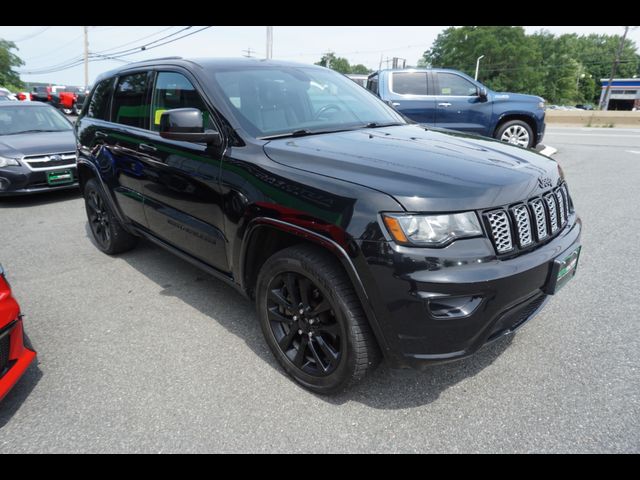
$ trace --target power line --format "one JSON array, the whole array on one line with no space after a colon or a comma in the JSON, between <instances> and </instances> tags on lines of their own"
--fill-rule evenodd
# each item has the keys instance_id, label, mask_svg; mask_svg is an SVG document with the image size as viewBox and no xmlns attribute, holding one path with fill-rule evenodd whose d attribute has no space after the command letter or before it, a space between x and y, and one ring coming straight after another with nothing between
<instances>
[{"instance_id":1,"label":"power line","mask_svg":"<svg viewBox=\"0 0 640 480\"><path fill-rule=\"evenodd\" d=\"M154 36L164 32L175 27L170 25L170 27L162 29L153 33L137 39L114 47L103 50L100 50L93 53L106 53L130 45ZM176 34L180 32L179 31L174 33Z\"/></svg>"},{"instance_id":2,"label":"power line","mask_svg":"<svg viewBox=\"0 0 640 480\"><path fill-rule=\"evenodd\" d=\"M176 38L171 39L159 44L151 46L148 48L144 45L128 50L135 50L129 53L113 54L107 56L91 52L89 62L112 60L117 60L120 58L132 55L157 48L161 46L169 44L190 36L194 35L210 28L213 26L207 26ZM26 74L35 75L53 73L73 68L83 63L83 57L77 57L57 66L46 69L42 69L37 71L22 71L21 74ZM146 45L149 45L155 43L161 39L157 40ZM96 59L95 55L102 57Z\"/></svg>"},{"instance_id":3,"label":"power line","mask_svg":"<svg viewBox=\"0 0 640 480\"><path fill-rule=\"evenodd\" d=\"M41 29L20 39L14 40L12 41L15 43L23 42L31 39L43 33L52 27L46 26Z\"/></svg>"},{"instance_id":4,"label":"power line","mask_svg":"<svg viewBox=\"0 0 640 480\"><path fill-rule=\"evenodd\" d=\"M70 45L79 39L83 37L80 35L73 38L73 39L66 43L52 50L48 51L47 52L27 59L22 59L26 62L31 61L35 59L40 58L51 55L51 54L55 52L59 52L62 49Z\"/></svg>"}]
</instances>

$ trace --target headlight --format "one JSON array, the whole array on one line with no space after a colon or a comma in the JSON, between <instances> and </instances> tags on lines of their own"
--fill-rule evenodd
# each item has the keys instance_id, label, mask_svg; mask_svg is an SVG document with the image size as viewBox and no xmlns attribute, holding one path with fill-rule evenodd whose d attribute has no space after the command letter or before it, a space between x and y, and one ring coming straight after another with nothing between
<instances>
[{"instance_id":1,"label":"headlight","mask_svg":"<svg viewBox=\"0 0 640 480\"><path fill-rule=\"evenodd\" d=\"M457 238L472 237L479 236L483 234L477 215L473 212L466 212L462 213L437 215L383 214L382 218L388 230L396 242L405 245L428 246L432 247L441 246Z\"/></svg>"},{"instance_id":2,"label":"headlight","mask_svg":"<svg viewBox=\"0 0 640 480\"><path fill-rule=\"evenodd\" d=\"M545 103L546 102L542 101L538 103L538 108L543 109L545 108Z\"/></svg>"},{"instance_id":3,"label":"headlight","mask_svg":"<svg viewBox=\"0 0 640 480\"><path fill-rule=\"evenodd\" d=\"M18 166L20 165L18 161L14 159L0 156L0 168L6 167L9 166Z\"/></svg>"}]
</instances>

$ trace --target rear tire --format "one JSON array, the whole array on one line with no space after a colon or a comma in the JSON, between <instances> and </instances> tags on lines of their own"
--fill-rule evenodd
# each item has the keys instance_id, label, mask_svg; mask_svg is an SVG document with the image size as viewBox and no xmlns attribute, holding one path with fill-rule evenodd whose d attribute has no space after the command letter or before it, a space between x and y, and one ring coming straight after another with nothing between
<instances>
[{"instance_id":1,"label":"rear tire","mask_svg":"<svg viewBox=\"0 0 640 480\"><path fill-rule=\"evenodd\" d=\"M258 276L256 301L259 319L266 340L273 353L286 372L305 388L320 394L333 394L347 388L360 380L379 363L381 355L367 319L350 280L337 260L329 253L310 245L297 245L280 251L266 261Z\"/></svg>"},{"instance_id":2,"label":"rear tire","mask_svg":"<svg viewBox=\"0 0 640 480\"><path fill-rule=\"evenodd\" d=\"M134 248L137 244L139 238L129 233L123 228L118 220L113 214L96 179L92 178L87 181L84 190L85 205L90 229L94 240L99 249L106 254L113 255L125 252Z\"/></svg>"},{"instance_id":3,"label":"rear tire","mask_svg":"<svg viewBox=\"0 0 640 480\"><path fill-rule=\"evenodd\" d=\"M532 128L524 121L520 120L512 120L501 124L495 133L494 138L507 143L520 146L524 148L532 148L534 144L534 136Z\"/></svg>"}]
</instances>

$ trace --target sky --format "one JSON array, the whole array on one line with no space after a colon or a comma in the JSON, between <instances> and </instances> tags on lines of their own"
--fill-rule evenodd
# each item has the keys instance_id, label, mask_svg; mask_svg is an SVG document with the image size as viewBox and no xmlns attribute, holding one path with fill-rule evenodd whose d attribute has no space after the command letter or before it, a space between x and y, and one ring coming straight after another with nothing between
<instances>
[{"instance_id":1,"label":"sky","mask_svg":"<svg viewBox=\"0 0 640 480\"><path fill-rule=\"evenodd\" d=\"M304 63L316 63L326 51L332 51L353 63L361 63L372 69L378 69L380 62L385 66L385 59L395 56L406 59L408 64L415 65L425 50L429 48L437 36L447 26L303 26L273 26L273 58ZM19 48L18 54L26 63L20 69L22 81L43 82L65 85L83 85L84 71L82 64L54 73L35 73L52 67L65 66L81 58L83 53L83 28L79 26L0 26L0 39L13 40ZM171 43L151 49L152 43L147 49L121 59L96 61L89 64L89 84L102 72L124 65L124 61L135 61L166 56L201 57L235 57L246 55L249 48L252 56L265 58L266 26L215 26ZM89 51L109 55L159 40L156 44L169 41L203 28L195 26L165 40L160 39L187 27L173 26L89 26ZM622 34L623 26L526 26L527 33L533 33L544 28L555 34L578 33ZM629 33L629 37L640 47L640 27Z\"/></svg>"}]
</instances>

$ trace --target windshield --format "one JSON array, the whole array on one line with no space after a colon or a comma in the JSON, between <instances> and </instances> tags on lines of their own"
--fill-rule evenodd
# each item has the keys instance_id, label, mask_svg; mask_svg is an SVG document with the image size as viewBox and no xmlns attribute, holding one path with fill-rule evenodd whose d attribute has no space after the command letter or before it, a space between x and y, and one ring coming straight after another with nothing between
<instances>
[{"instance_id":1,"label":"windshield","mask_svg":"<svg viewBox=\"0 0 640 480\"><path fill-rule=\"evenodd\" d=\"M21 105L0 108L0 135L10 135L30 132L47 131L68 131L73 128L70 124L58 111L51 107L28 107Z\"/></svg>"},{"instance_id":2,"label":"windshield","mask_svg":"<svg viewBox=\"0 0 640 480\"><path fill-rule=\"evenodd\" d=\"M296 133L300 134L378 126L407 123L403 117L383 102L348 78L330 70L316 68L294 67L261 67L252 69L243 69L214 72L214 77L230 110L245 130L255 137L262 138Z\"/></svg>"}]
</instances>

